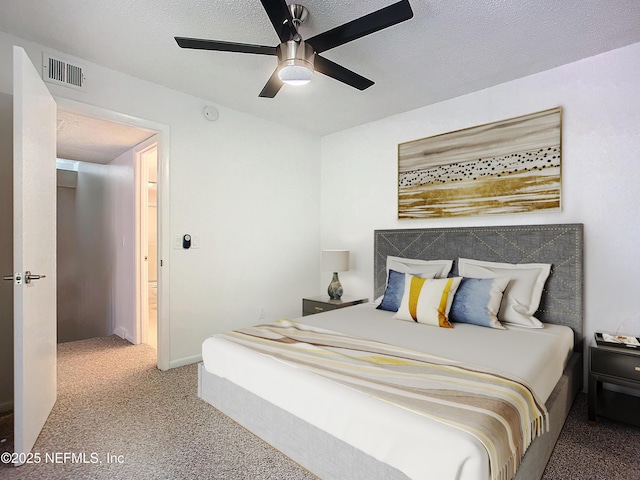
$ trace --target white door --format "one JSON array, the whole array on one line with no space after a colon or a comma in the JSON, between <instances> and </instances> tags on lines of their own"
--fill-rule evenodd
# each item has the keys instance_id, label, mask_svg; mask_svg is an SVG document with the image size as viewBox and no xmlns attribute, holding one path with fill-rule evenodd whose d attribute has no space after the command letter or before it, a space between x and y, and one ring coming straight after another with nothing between
<instances>
[{"instance_id":1,"label":"white door","mask_svg":"<svg viewBox=\"0 0 640 480\"><path fill-rule=\"evenodd\" d=\"M30 452L56 400L56 128L56 104L24 50L14 46L13 99L14 165L14 386L15 450L20 465L25 459L21 454ZM31 281L27 272L35 277Z\"/></svg>"}]
</instances>

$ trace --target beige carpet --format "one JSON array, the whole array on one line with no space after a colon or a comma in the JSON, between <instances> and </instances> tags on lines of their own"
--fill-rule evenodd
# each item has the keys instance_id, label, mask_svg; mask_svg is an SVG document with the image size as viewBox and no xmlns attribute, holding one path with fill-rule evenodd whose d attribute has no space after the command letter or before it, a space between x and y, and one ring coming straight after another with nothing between
<instances>
[{"instance_id":1,"label":"beige carpet","mask_svg":"<svg viewBox=\"0 0 640 480\"><path fill-rule=\"evenodd\" d=\"M197 372L195 364L162 372L155 368L155 350L145 345L133 346L117 337L108 337L61 344L58 350L58 400L32 452L42 454L84 454L88 462L96 457L100 463L46 463L16 467L0 465L0 478L34 479L298 479L316 478L197 397Z\"/></svg>"},{"instance_id":2,"label":"beige carpet","mask_svg":"<svg viewBox=\"0 0 640 480\"><path fill-rule=\"evenodd\" d=\"M108 337L59 345L58 370L58 400L33 450L42 456L57 454L56 461L18 467L0 465L0 478L23 479L310 479L315 477L199 399L197 395L197 370L193 365L162 372L155 368L155 350L145 345L133 346L117 337ZM594 425L587 423L586 394L579 394L543 477L548 480L620 479L640 479L640 428L603 420ZM0 453L12 445L6 429L11 425L10 417L0 415L0 439L9 438L0 444ZM77 463L63 458L65 454L76 454L76 458L100 463Z\"/></svg>"}]
</instances>

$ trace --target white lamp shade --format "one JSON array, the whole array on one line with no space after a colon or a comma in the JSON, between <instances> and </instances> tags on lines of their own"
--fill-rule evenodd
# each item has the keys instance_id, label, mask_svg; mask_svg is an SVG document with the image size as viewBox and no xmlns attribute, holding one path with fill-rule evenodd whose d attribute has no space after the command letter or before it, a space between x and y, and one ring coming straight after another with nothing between
<instances>
[{"instance_id":1,"label":"white lamp shade","mask_svg":"<svg viewBox=\"0 0 640 480\"><path fill-rule=\"evenodd\" d=\"M322 269L325 271L339 272L340 271L349 271L349 250L322 250Z\"/></svg>"}]
</instances>

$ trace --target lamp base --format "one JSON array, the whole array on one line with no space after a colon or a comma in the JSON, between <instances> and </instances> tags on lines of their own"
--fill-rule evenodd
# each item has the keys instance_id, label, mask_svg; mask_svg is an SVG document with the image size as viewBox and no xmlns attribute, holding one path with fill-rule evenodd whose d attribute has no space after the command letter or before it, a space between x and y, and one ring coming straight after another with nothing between
<instances>
[{"instance_id":1,"label":"lamp base","mask_svg":"<svg viewBox=\"0 0 640 480\"><path fill-rule=\"evenodd\" d=\"M338 273L334 271L332 280L328 288L328 294L331 300L339 300L343 294L343 289L341 284L338 278Z\"/></svg>"}]
</instances>

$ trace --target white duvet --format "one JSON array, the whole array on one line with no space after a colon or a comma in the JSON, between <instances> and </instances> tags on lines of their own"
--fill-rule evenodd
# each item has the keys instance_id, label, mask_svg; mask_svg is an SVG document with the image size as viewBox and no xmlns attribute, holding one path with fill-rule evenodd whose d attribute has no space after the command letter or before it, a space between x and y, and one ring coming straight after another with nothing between
<instances>
[{"instance_id":1,"label":"white duvet","mask_svg":"<svg viewBox=\"0 0 640 480\"><path fill-rule=\"evenodd\" d=\"M203 342L203 360L206 370L230 381L297 416L415 479L437 479L480 480L489 478L489 466L486 450L476 439L458 430L307 372L214 336ZM392 319L392 313L375 309L374 304L365 304L296 319L304 323L443 356L464 363L474 363L516 376L532 387L541 400L546 401L560 377L573 348L573 333L571 328L548 324L542 329L511 327L507 330L497 330L465 324L455 324L452 330Z\"/></svg>"}]
</instances>

